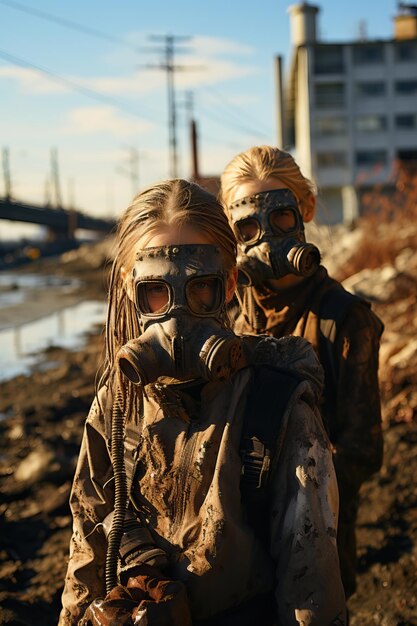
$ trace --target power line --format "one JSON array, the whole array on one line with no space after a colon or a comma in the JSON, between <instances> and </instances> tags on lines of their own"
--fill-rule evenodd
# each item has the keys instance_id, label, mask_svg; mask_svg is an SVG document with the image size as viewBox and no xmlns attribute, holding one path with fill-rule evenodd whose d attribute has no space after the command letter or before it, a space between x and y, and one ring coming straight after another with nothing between
<instances>
[{"instance_id":1,"label":"power line","mask_svg":"<svg viewBox=\"0 0 417 626\"><path fill-rule=\"evenodd\" d=\"M24 68L28 68L46 76L54 81L64 85L73 91L81 93L83 95L98 101L110 104L127 114L143 120L145 118L133 110L127 107L120 101L100 92L84 86L70 79L63 77L22 58L13 55L2 49L0 49L0 58L12 63L13 64ZM154 123L156 122L153 120L146 120Z\"/></svg>"},{"instance_id":2,"label":"power line","mask_svg":"<svg viewBox=\"0 0 417 626\"><path fill-rule=\"evenodd\" d=\"M12 0L0 0L0 3L13 9L59 25L95 38L114 43L118 43L131 48L137 52L138 48L122 39L98 29L93 28L65 18L60 17L51 13L28 6Z\"/></svg>"},{"instance_id":3,"label":"power line","mask_svg":"<svg viewBox=\"0 0 417 626\"><path fill-rule=\"evenodd\" d=\"M132 44L123 39L101 30L90 27L75 21L60 17L54 14L28 6L14 0L0 0L0 4L47 21L70 29L98 39L122 45L131 49L137 52L143 50ZM206 87L202 89L215 97L227 114L227 109L236 117L240 117L241 121L259 124L259 121L250 118L245 111L233 103L228 102L224 97L211 87ZM265 137L270 137L269 130L264 127L257 133Z\"/></svg>"},{"instance_id":4,"label":"power line","mask_svg":"<svg viewBox=\"0 0 417 626\"><path fill-rule=\"evenodd\" d=\"M210 96L215 98L221 105L226 114L232 115L239 123L250 124L254 124L259 125L259 121L249 116L245 110L233 103L233 104L211 87L203 87L202 91L208 92ZM261 124L261 128L258 129L257 134L266 137L270 137L271 133L266 127Z\"/></svg>"},{"instance_id":5,"label":"power line","mask_svg":"<svg viewBox=\"0 0 417 626\"><path fill-rule=\"evenodd\" d=\"M119 37L66 18L63 18L51 13L25 5L14 0L0 0L0 4L47 21L70 29L98 39L122 45L131 49L137 52L141 49ZM218 103L220 103L225 112L231 114L235 117L239 117L244 123L248 121L258 124L259 122L250 118L245 111L236 105L229 102L213 88L206 87L202 89L215 97ZM170 116L171 123L170 139L171 151L173 151L173 145L176 141L174 128L175 122L175 103L172 105L172 92L173 88L169 86ZM67 80L66 85L87 95L87 92L93 93L97 96L106 98L110 101L108 97L88 88L85 88L73 82L55 75L56 80L62 81ZM28 62L24 62L26 66L46 74L53 78L53 74ZM252 131L248 134L256 134L265 137L271 136L267 128L263 127L255 133ZM166 68L167 62L164 67L163 63L158 67L167 71L167 81L171 82L169 75L170 70ZM169 36L161 37L156 36L151 38L158 40L165 39L166 43ZM123 107L126 113L133 114L133 112L127 110ZM190 39L179 37L175 39ZM175 67L175 70L184 68ZM120 108L120 104L116 105Z\"/></svg>"},{"instance_id":6,"label":"power line","mask_svg":"<svg viewBox=\"0 0 417 626\"><path fill-rule=\"evenodd\" d=\"M258 137L260 136L267 137L257 129L253 129L243 125L234 123L227 121L220 117L220 118L211 111L204 107L201 108L202 114L216 123L224 127L228 128L232 128L253 137L253 136Z\"/></svg>"}]
</instances>

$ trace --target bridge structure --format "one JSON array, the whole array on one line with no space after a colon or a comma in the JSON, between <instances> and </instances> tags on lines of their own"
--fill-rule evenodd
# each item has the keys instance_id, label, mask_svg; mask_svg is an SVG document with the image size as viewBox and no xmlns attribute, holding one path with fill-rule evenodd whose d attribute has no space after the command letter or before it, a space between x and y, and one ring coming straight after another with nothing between
<instances>
[{"instance_id":1,"label":"bridge structure","mask_svg":"<svg viewBox=\"0 0 417 626\"><path fill-rule=\"evenodd\" d=\"M74 209L65 209L61 207L34 205L16 201L9 197L0 198L0 219L21 222L29 223L46 226L51 234L51 238L58 239L74 239L76 230L80 229L93 231L105 234L110 233L115 227L115 220L96 217L89 215Z\"/></svg>"}]
</instances>

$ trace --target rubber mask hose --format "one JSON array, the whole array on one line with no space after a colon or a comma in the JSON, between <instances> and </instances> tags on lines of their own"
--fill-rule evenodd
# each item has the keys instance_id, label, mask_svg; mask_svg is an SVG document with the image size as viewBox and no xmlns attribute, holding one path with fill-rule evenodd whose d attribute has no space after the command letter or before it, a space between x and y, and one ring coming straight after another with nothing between
<instances>
[{"instance_id":1,"label":"rubber mask hose","mask_svg":"<svg viewBox=\"0 0 417 626\"><path fill-rule=\"evenodd\" d=\"M124 426L123 397L120 379L119 378L112 408L111 452L114 480L115 495L114 500L114 514L111 529L108 538L105 570L106 592L109 593L117 584L117 570L119 550L124 528L124 523L128 498L126 476L124 461Z\"/></svg>"}]
</instances>

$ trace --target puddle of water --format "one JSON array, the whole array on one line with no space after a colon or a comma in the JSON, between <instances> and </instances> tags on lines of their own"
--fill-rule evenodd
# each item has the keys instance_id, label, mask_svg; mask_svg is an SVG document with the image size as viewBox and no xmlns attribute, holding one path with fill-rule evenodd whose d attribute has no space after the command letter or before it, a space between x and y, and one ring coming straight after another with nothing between
<instances>
[{"instance_id":1,"label":"puddle of water","mask_svg":"<svg viewBox=\"0 0 417 626\"><path fill-rule=\"evenodd\" d=\"M5 307L12 306L23 303L25 301L28 291L32 289L50 287L61 287L63 292L70 292L79 287L82 283L79 279L49 275L29 274L16 274L5 272L0 274L0 307Z\"/></svg>"},{"instance_id":2,"label":"puddle of water","mask_svg":"<svg viewBox=\"0 0 417 626\"><path fill-rule=\"evenodd\" d=\"M85 301L19 327L0 331L0 380L7 380L19 374L28 374L33 366L37 364L42 353L47 347L57 346L69 349L81 348L85 340L85 335L95 324L104 324L106 308L106 303L98 301Z\"/></svg>"},{"instance_id":3,"label":"puddle of water","mask_svg":"<svg viewBox=\"0 0 417 626\"><path fill-rule=\"evenodd\" d=\"M0 307L6 307L21 304L25 301L26 297L26 292L22 290L16 290L12 291L0 292Z\"/></svg>"},{"instance_id":4,"label":"puddle of water","mask_svg":"<svg viewBox=\"0 0 417 626\"><path fill-rule=\"evenodd\" d=\"M77 279L52 275L36 274L16 274L8 272L0 272L0 287L2 290L9 289L29 289L48 286L80 286L82 281Z\"/></svg>"}]
</instances>

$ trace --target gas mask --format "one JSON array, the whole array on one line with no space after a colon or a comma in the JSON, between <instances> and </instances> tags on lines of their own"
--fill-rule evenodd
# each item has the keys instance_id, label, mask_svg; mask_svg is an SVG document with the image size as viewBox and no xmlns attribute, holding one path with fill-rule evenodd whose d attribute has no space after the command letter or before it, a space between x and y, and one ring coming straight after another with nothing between
<instances>
[{"instance_id":1,"label":"gas mask","mask_svg":"<svg viewBox=\"0 0 417 626\"><path fill-rule=\"evenodd\" d=\"M132 274L136 309L142 333L139 337L130 341L120 349L117 358L121 370L132 382L143 386L161 379L173 379L180 381L201 378L208 380L220 380L228 378L235 370L242 366L243 353L241 340L224 326L226 273L223 268L223 262L220 250L216 245L204 244L200 245L177 245L153 247L138 252Z\"/></svg>"},{"instance_id":2,"label":"gas mask","mask_svg":"<svg viewBox=\"0 0 417 626\"><path fill-rule=\"evenodd\" d=\"M250 285L260 286L265 280L280 278L288 274L303 276L311 276L317 269L320 262L320 253L317 247L305 242L304 226L298 203L293 193L288 189L278 189L258 193L238 200L230 206L232 220L239 245L238 267L239 271L239 282L245 286Z\"/></svg>"}]
</instances>

